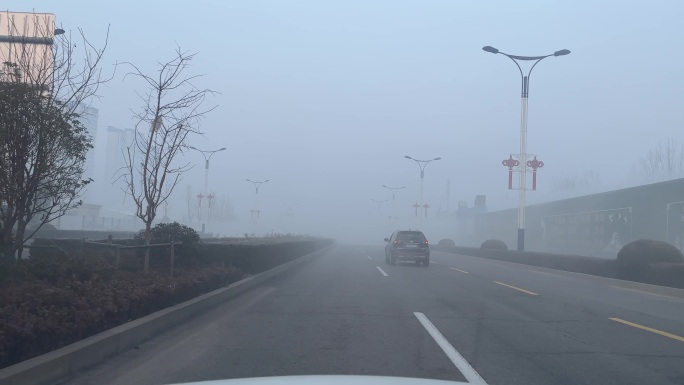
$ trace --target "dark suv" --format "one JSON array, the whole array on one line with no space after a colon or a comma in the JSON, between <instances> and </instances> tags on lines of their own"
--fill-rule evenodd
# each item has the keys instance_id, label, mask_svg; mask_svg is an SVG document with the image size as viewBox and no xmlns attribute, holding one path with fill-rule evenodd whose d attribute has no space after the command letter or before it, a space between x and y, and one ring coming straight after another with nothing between
<instances>
[{"instance_id":1,"label":"dark suv","mask_svg":"<svg viewBox=\"0 0 684 385\"><path fill-rule=\"evenodd\" d=\"M413 261L424 266L429 266L430 258L430 252L428 242L425 236L421 231L409 230L395 231L390 237L384 239L387 243L385 247L385 262L389 264L393 265L398 261Z\"/></svg>"}]
</instances>

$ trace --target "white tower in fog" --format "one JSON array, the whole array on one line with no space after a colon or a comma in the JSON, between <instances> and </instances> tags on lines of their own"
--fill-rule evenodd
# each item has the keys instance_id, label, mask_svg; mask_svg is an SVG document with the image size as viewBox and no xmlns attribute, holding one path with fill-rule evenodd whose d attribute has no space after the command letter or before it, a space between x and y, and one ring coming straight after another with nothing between
<instances>
[{"instance_id":1,"label":"white tower in fog","mask_svg":"<svg viewBox=\"0 0 684 385\"><path fill-rule=\"evenodd\" d=\"M122 191L125 186L123 179L121 178L122 170L125 166L124 155L128 146L132 144L135 133L133 129L121 129L108 125L107 130L105 164L105 168L104 173L101 177L105 191L102 197L105 205L115 209L125 209L130 199L126 199L126 194Z\"/></svg>"}]
</instances>

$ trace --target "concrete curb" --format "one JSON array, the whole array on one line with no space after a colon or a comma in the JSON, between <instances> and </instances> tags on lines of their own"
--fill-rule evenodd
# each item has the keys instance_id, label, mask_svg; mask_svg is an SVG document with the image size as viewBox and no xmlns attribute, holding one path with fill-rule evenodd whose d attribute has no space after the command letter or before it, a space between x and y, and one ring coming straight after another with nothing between
<instances>
[{"instance_id":1,"label":"concrete curb","mask_svg":"<svg viewBox=\"0 0 684 385\"><path fill-rule=\"evenodd\" d=\"M587 274L549 268L520 263L467 255L443 250L434 250L454 255L483 259L488 261L511 265L518 267L524 267L530 270L539 271L557 275L571 277L581 279L588 281L604 283L621 288L640 291L652 294L677 298L684 299L684 289L675 288L617 279Z\"/></svg>"},{"instance_id":2,"label":"concrete curb","mask_svg":"<svg viewBox=\"0 0 684 385\"><path fill-rule=\"evenodd\" d=\"M56 350L0 370L0 385L40 385L53 384L87 368L91 367L116 354L133 348L146 340L203 312L253 287L302 263L307 262L323 254L333 247L332 245L281 265L187 301L113 328Z\"/></svg>"}]
</instances>

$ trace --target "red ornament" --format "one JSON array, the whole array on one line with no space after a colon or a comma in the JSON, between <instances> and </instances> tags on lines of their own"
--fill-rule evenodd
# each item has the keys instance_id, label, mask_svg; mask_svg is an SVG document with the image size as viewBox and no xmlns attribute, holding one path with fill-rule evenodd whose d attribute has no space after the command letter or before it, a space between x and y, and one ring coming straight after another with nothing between
<instances>
[{"instance_id":1,"label":"red ornament","mask_svg":"<svg viewBox=\"0 0 684 385\"><path fill-rule=\"evenodd\" d=\"M519 166L520 162L517 160L512 158L512 154L508 159L503 160L502 163L503 165L508 167L509 169L509 173L508 188L512 190L513 168Z\"/></svg>"},{"instance_id":2,"label":"red ornament","mask_svg":"<svg viewBox=\"0 0 684 385\"><path fill-rule=\"evenodd\" d=\"M537 169L538 169L544 166L544 165L543 161L538 161L535 155L534 159L526 162L527 167L528 167L532 168L533 172L533 191L536 191L536 177Z\"/></svg>"}]
</instances>

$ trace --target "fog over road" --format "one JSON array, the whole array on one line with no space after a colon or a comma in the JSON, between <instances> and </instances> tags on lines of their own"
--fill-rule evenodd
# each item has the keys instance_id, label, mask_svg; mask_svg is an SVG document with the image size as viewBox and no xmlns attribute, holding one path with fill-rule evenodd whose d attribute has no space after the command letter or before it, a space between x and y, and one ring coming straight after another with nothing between
<instances>
[{"instance_id":1,"label":"fog over road","mask_svg":"<svg viewBox=\"0 0 684 385\"><path fill-rule=\"evenodd\" d=\"M684 300L611 286L609 281L589 281L568 275L537 271L526 266L432 251L432 265L427 268L411 264L385 265L382 245L360 246L338 245L320 257L267 282L206 313L66 382L73 385L102 384L163 384L218 379L283 375L334 374L401 376L501 384L684 384Z\"/></svg>"}]
</instances>

